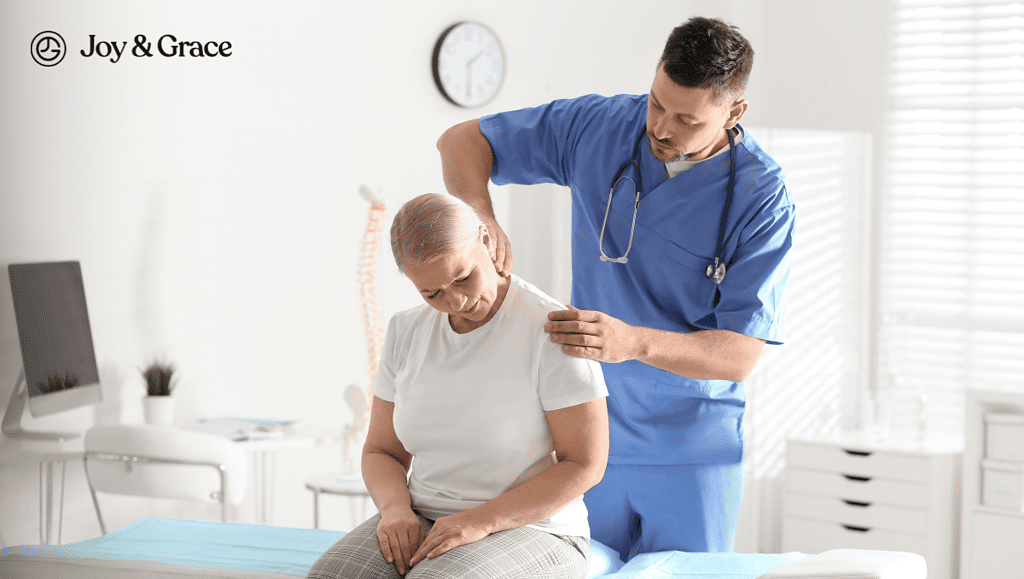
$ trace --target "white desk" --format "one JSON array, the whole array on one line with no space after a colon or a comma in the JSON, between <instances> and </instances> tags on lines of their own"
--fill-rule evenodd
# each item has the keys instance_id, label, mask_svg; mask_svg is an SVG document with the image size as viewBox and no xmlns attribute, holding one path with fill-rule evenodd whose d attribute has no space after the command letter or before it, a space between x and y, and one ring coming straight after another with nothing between
<instances>
[{"instance_id":1,"label":"white desk","mask_svg":"<svg viewBox=\"0 0 1024 579\"><path fill-rule=\"evenodd\" d=\"M57 505L57 544L60 544L63 512L64 483L66 472L68 460L81 461L84 453L82 437L62 441L35 439L19 439L3 438L0 444L0 462L7 464L24 464L37 461L39 466L39 492L40 544L50 544L53 539L54 515L54 466L60 464L60 494Z\"/></svg>"},{"instance_id":2,"label":"white desk","mask_svg":"<svg viewBox=\"0 0 1024 579\"><path fill-rule=\"evenodd\" d=\"M7 464L24 464L37 461L39 465L39 482L40 544L53 544L54 517L56 513L57 545L61 542L65 472L69 461L82 462L84 454L83 437L62 441L3 438L0 442L0 462ZM242 440L237 442L249 452L252 459L254 508L256 520L261 524L272 524L275 453L280 450L307 448L325 445L341 444L343 439L341 431L308 426L284 428L280 437ZM60 465L60 494L55 503L54 490L55 482L54 467Z\"/></svg>"}]
</instances>

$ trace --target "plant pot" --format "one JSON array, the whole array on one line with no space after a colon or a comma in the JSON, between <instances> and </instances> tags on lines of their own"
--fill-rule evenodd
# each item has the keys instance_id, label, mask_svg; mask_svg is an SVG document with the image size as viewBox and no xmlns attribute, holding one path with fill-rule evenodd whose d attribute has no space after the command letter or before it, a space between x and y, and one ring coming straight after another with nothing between
<instances>
[{"instance_id":1,"label":"plant pot","mask_svg":"<svg viewBox=\"0 0 1024 579\"><path fill-rule=\"evenodd\" d=\"M174 417L176 400L173 396L144 396L143 403L144 416L146 424L155 425L172 425L174 421Z\"/></svg>"}]
</instances>

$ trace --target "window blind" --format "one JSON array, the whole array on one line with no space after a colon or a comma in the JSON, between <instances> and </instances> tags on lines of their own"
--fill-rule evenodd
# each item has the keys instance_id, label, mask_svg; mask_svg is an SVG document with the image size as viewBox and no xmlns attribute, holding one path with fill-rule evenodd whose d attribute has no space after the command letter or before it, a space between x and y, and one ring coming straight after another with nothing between
<instances>
[{"instance_id":1,"label":"window blind","mask_svg":"<svg viewBox=\"0 0 1024 579\"><path fill-rule=\"evenodd\" d=\"M748 131L781 166L797 208L790 277L785 291L784 345L765 347L745 388L748 400L744 422L746 485L736 549L751 552L776 552L781 550L781 496L786 440L793 436L818 436L857 426L859 397L868 380L868 327L866 315L869 287L867 244L870 203L871 138L865 133L760 128L751 126Z\"/></svg>"},{"instance_id":2,"label":"window blind","mask_svg":"<svg viewBox=\"0 0 1024 579\"><path fill-rule=\"evenodd\" d=\"M927 428L951 432L962 431L964 389L972 387L1024 389L1024 2L989 0L896 0L890 82L890 107L886 139L878 263L880 318L876 377L879 390L908 389L926 395Z\"/></svg>"}]
</instances>

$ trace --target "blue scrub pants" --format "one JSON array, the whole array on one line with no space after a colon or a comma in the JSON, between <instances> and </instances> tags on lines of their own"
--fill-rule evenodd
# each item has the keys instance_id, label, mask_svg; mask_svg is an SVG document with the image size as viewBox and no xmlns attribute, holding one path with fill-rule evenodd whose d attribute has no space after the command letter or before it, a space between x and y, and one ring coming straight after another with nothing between
<instances>
[{"instance_id":1,"label":"blue scrub pants","mask_svg":"<svg viewBox=\"0 0 1024 579\"><path fill-rule=\"evenodd\" d=\"M601 482L584 494L584 500L588 510L592 537L620 553L622 560L627 561L637 554L670 550L693 552L732 552L743 491L743 468L741 463L654 466L609 464Z\"/></svg>"}]
</instances>

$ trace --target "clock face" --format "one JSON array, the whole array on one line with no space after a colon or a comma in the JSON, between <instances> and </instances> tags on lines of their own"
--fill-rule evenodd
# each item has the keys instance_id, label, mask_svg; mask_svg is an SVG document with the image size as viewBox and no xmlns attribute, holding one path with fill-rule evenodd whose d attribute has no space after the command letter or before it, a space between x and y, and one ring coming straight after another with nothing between
<instances>
[{"instance_id":1,"label":"clock face","mask_svg":"<svg viewBox=\"0 0 1024 579\"><path fill-rule=\"evenodd\" d=\"M433 68L435 80L443 95L454 104L465 107L475 107L483 105L496 94L502 83L504 70L504 57L501 45L492 31L481 24L470 22L460 22L443 33L435 46Z\"/></svg>"}]
</instances>

